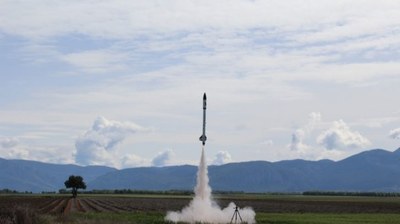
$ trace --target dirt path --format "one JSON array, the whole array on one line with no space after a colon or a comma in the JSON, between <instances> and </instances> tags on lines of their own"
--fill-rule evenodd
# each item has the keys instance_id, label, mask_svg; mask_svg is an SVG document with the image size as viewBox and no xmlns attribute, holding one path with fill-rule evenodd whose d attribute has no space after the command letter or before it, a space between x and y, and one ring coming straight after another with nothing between
<instances>
[{"instance_id":1,"label":"dirt path","mask_svg":"<svg viewBox=\"0 0 400 224\"><path fill-rule=\"evenodd\" d=\"M65 215L72 212L85 212L85 210L81 204L80 199L74 198L69 198L67 204L63 212L64 216Z\"/></svg>"}]
</instances>

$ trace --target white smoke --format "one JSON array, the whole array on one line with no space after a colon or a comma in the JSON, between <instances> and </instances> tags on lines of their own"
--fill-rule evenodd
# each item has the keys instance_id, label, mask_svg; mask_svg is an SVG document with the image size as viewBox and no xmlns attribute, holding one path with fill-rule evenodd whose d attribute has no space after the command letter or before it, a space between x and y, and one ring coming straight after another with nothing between
<instances>
[{"instance_id":1,"label":"white smoke","mask_svg":"<svg viewBox=\"0 0 400 224\"><path fill-rule=\"evenodd\" d=\"M152 165L157 167L161 167L165 166L170 165L172 160L174 156L174 154L172 150L165 150L167 151L160 152L154 157L152 161Z\"/></svg>"},{"instance_id":2,"label":"white smoke","mask_svg":"<svg viewBox=\"0 0 400 224\"><path fill-rule=\"evenodd\" d=\"M315 127L321 120L321 114L316 112L313 112L309 114L309 117L308 122L304 127L296 129L292 134L291 145L290 143L289 147L292 151L296 151L303 152L310 147L304 143L304 139L313 131Z\"/></svg>"},{"instance_id":3,"label":"white smoke","mask_svg":"<svg viewBox=\"0 0 400 224\"><path fill-rule=\"evenodd\" d=\"M317 138L317 142L321 145L330 150L334 149L353 148L359 148L364 147L370 144L370 141L366 138L362 136L359 132L350 130L349 126L342 120L332 122L332 127L325 131Z\"/></svg>"},{"instance_id":4,"label":"white smoke","mask_svg":"<svg viewBox=\"0 0 400 224\"><path fill-rule=\"evenodd\" d=\"M124 140L128 135L143 129L143 128L133 123L115 121L107 119L103 117L98 117L94 122L91 129L87 131L77 139L75 143L76 149L75 161L82 165L107 165L117 167L122 166L121 161L116 152L116 146Z\"/></svg>"},{"instance_id":5,"label":"white smoke","mask_svg":"<svg viewBox=\"0 0 400 224\"><path fill-rule=\"evenodd\" d=\"M179 222L194 223L229 223L235 210L234 210L236 206L232 201L227 208L222 209L218 206L216 202L212 200L211 189L209 185L208 171L203 147L200 163L198 168L197 179L197 184L195 188L195 196L188 206L182 209L182 211L175 212L169 211L165 218L166 221L170 221L175 223ZM247 207L238 210L244 222L251 224L251 223L255 223L255 212L251 208Z\"/></svg>"},{"instance_id":6,"label":"white smoke","mask_svg":"<svg viewBox=\"0 0 400 224\"><path fill-rule=\"evenodd\" d=\"M230 154L228 153L230 152L224 151L219 151L215 156L215 157L212 163L214 165L221 165L232 162L232 158Z\"/></svg>"},{"instance_id":7,"label":"white smoke","mask_svg":"<svg viewBox=\"0 0 400 224\"><path fill-rule=\"evenodd\" d=\"M389 137L393 139L400 139L400 128L396 128L398 129L391 130L389 134Z\"/></svg>"}]
</instances>

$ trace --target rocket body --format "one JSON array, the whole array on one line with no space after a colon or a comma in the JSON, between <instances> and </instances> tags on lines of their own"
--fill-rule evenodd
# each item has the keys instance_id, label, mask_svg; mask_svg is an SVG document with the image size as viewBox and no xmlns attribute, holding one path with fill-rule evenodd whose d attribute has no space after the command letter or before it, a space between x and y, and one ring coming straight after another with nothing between
<instances>
[{"instance_id":1,"label":"rocket body","mask_svg":"<svg viewBox=\"0 0 400 224\"><path fill-rule=\"evenodd\" d=\"M202 134L199 139L202 143L202 145L205 145L205 142L207 139L205 132L206 126L206 109L207 105L206 100L207 102L206 93L204 93L203 98L203 119Z\"/></svg>"}]
</instances>

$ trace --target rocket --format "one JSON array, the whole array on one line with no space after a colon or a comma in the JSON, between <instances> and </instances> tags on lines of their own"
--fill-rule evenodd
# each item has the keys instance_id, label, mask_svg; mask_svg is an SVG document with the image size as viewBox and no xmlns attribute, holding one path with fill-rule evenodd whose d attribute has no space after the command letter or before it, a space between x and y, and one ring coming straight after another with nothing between
<instances>
[{"instance_id":1,"label":"rocket","mask_svg":"<svg viewBox=\"0 0 400 224\"><path fill-rule=\"evenodd\" d=\"M206 142L207 138L205 134L206 122L206 102L207 98L206 97L206 93L204 93L203 98L203 119L202 134L199 139L202 143L203 147L205 144L205 140Z\"/></svg>"}]
</instances>

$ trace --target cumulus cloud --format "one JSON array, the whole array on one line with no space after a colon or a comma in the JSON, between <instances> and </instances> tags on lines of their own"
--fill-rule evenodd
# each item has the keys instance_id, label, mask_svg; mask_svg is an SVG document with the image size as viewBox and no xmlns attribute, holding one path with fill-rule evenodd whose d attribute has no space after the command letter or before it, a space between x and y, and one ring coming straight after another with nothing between
<instances>
[{"instance_id":1,"label":"cumulus cloud","mask_svg":"<svg viewBox=\"0 0 400 224\"><path fill-rule=\"evenodd\" d=\"M303 140L305 136L305 131L302 129L296 129L292 135L291 143L289 146L292 151L303 151L309 147L307 145L303 143Z\"/></svg>"},{"instance_id":2,"label":"cumulus cloud","mask_svg":"<svg viewBox=\"0 0 400 224\"><path fill-rule=\"evenodd\" d=\"M19 144L19 140L16 138L3 137L1 138L0 139L0 146L3 148L11 148L17 146Z\"/></svg>"},{"instance_id":3,"label":"cumulus cloud","mask_svg":"<svg viewBox=\"0 0 400 224\"><path fill-rule=\"evenodd\" d=\"M75 160L78 164L85 165L106 165L119 167L121 164L121 159L116 152L117 145L123 141L127 136L143 129L142 127L133 123L108 120L103 117L98 117L94 122L90 130L87 131L82 135L78 137L75 143L76 151ZM128 157L125 162L130 161Z\"/></svg>"},{"instance_id":4,"label":"cumulus cloud","mask_svg":"<svg viewBox=\"0 0 400 224\"><path fill-rule=\"evenodd\" d=\"M361 148L367 146L371 144L369 140L361 135L358 131L352 131L350 128L342 119L338 121L334 121L329 129L320 134L317 140L318 144L323 145L327 149L331 150L335 149L356 148Z\"/></svg>"},{"instance_id":5,"label":"cumulus cloud","mask_svg":"<svg viewBox=\"0 0 400 224\"><path fill-rule=\"evenodd\" d=\"M162 152L159 152L152 160L152 165L157 167L161 167L165 166L170 165L172 160L174 156L174 154L172 150L166 150Z\"/></svg>"},{"instance_id":6,"label":"cumulus cloud","mask_svg":"<svg viewBox=\"0 0 400 224\"><path fill-rule=\"evenodd\" d=\"M123 156L121 160L121 167L125 168L134 167L138 167L147 166L149 162L148 160L134 154L129 154L124 156Z\"/></svg>"},{"instance_id":7,"label":"cumulus cloud","mask_svg":"<svg viewBox=\"0 0 400 224\"><path fill-rule=\"evenodd\" d=\"M230 152L224 151L219 151L215 156L215 157L212 163L214 165L222 165L227 163L232 162L232 159L230 154L228 153Z\"/></svg>"},{"instance_id":8,"label":"cumulus cloud","mask_svg":"<svg viewBox=\"0 0 400 224\"><path fill-rule=\"evenodd\" d=\"M315 127L321 120L321 114L316 112L309 113L309 117L308 122L304 127L296 129L292 134L291 145L290 143L289 148L293 151L305 151L305 150L310 147L303 142L306 137L313 131Z\"/></svg>"},{"instance_id":9,"label":"cumulus cloud","mask_svg":"<svg viewBox=\"0 0 400 224\"><path fill-rule=\"evenodd\" d=\"M20 142L18 138L10 137L0 137L0 157L2 157L8 159L29 159L29 152L24 146L20 144Z\"/></svg>"},{"instance_id":10,"label":"cumulus cloud","mask_svg":"<svg viewBox=\"0 0 400 224\"><path fill-rule=\"evenodd\" d=\"M398 129L394 129L390 131L389 136L390 138L395 139L400 139L400 128L396 128Z\"/></svg>"},{"instance_id":11,"label":"cumulus cloud","mask_svg":"<svg viewBox=\"0 0 400 224\"><path fill-rule=\"evenodd\" d=\"M19 137L4 137L0 136L0 157L7 159L18 159L38 161L44 162L57 163L69 164L74 162L72 159L72 155L69 150L63 147L55 146L46 146L48 147L41 146L37 146L30 142L26 142L26 139L22 139Z\"/></svg>"}]
</instances>

